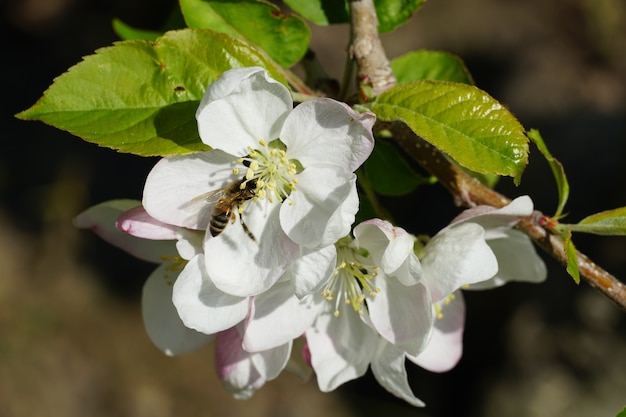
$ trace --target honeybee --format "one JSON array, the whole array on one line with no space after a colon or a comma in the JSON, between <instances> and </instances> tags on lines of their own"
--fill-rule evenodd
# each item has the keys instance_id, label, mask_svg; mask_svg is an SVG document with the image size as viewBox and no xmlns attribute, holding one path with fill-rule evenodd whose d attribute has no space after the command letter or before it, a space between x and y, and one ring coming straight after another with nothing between
<instances>
[{"instance_id":1,"label":"honeybee","mask_svg":"<svg viewBox=\"0 0 626 417\"><path fill-rule=\"evenodd\" d=\"M236 221L236 213L238 213L243 230L255 243L257 240L244 221L242 214L244 202L253 198L256 196L256 178L248 181L244 178L224 188L215 192L207 198L208 203L215 201L213 206L209 223L209 230L212 236L216 237L222 233L230 221L233 223Z\"/></svg>"}]
</instances>

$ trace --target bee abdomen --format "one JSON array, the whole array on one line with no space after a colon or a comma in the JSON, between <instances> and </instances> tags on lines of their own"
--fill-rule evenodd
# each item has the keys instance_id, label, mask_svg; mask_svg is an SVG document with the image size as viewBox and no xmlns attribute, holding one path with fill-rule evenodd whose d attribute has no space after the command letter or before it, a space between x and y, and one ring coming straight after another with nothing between
<instances>
[{"instance_id":1,"label":"bee abdomen","mask_svg":"<svg viewBox=\"0 0 626 417\"><path fill-rule=\"evenodd\" d=\"M225 213L221 213L216 215L211 216L209 224L209 230L212 236L215 237L222 233L229 221L229 216Z\"/></svg>"}]
</instances>

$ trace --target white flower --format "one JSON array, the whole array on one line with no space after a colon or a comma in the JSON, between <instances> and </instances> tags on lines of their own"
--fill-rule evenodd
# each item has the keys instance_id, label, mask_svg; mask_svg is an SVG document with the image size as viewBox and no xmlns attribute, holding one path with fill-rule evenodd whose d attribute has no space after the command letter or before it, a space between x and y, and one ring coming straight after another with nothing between
<instances>
[{"instance_id":1,"label":"white flower","mask_svg":"<svg viewBox=\"0 0 626 417\"><path fill-rule=\"evenodd\" d=\"M436 316L432 337L424 351L417 356L407 355L409 359L424 368L436 372L444 372L454 367L462 356L462 338L465 319L465 306L460 289L488 289L498 287L510 281L540 282L546 279L546 268L528 236L514 229L515 224L524 217L531 215L533 211L533 201L526 195L514 200L506 206L499 209L488 206L480 206L463 211L450 225L439 232L425 247L422 259L423 275L422 282L432 291Z\"/></svg>"},{"instance_id":2,"label":"white flower","mask_svg":"<svg viewBox=\"0 0 626 417\"><path fill-rule=\"evenodd\" d=\"M159 264L157 268L148 278L144 285L142 293L142 313L147 334L156 346L168 355L176 355L191 352L210 342L214 336L200 333L185 326L182 322L172 302L172 291L173 285L187 261L178 254L177 245L184 249L180 252L189 255L193 250L195 236L178 228L163 224L149 217L141 207L139 201L129 200L114 200L91 207L75 218L76 227L90 229L106 241L143 260ZM116 227L116 223L126 230L123 231ZM117 220L122 216L121 225ZM180 233L187 235L185 239Z\"/></svg>"},{"instance_id":3,"label":"white flower","mask_svg":"<svg viewBox=\"0 0 626 417\"><path fill-rule=\"evenodd\" d=\"M197 111L198 127L202 141L214 149L208 152L164 158L151 171L145 184L143 204L151 216L165 223L198 230L208 230L204 243L205 267L209 279L222 291L240 297L259 294L271 287L304 248L315 249L330 245L348 233L358 207L354 170L369 156L373 147L372 127L375 116L371 113L357 114L345 104L329 99L310 100L294 108L289 91L259 67L228 70L209 87ZM228 187L230 199L207 202L207 194ZM219 212L225 215L218 223L214 218Z\"/></svg>"}]
</instances>

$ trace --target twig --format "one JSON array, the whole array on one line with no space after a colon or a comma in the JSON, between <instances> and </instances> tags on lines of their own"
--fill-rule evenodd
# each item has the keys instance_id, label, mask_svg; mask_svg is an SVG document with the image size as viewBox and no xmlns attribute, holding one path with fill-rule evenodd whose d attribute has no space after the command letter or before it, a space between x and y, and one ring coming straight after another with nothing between
<instances>
[{"instance_id":1,"label":"twig","mask_svg":"<svg viewBox=\"0 0 626 417\"><path fill-rule=\"evenodd\" d=\"M501 207L509 203L510 199L487 187L466 173L436 148L417 136L404 124L397 122L390 125L393 138L404 151L439 180L452 195L458 205L469 207L480 205L489 205L495 207ZM396 80L390 68L389 63L379 38L377 30L378 23L372 0L350 0L350 6L352 17L352 35L353 43L350 49L352 55L356 61L359 92L363 101L368 101L396 84ZM577 252L579 272L588 283L626 311L626 286L612 275L594 263L583 253ZM563 240L534 221L532 217L521 221L517 227L526 234L541 248L563 264L567 264Z\"/></svg>"}]
</instances>

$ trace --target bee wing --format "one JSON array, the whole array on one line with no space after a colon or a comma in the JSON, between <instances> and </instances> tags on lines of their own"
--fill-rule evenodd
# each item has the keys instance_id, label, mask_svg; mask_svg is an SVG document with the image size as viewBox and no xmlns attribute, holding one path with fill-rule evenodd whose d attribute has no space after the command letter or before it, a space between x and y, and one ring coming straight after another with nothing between
<instances>
[{"instance_id":1,"label":"bee wing","mask_svg":"<svg viewBox=\"0 0 626 417\"><path fill-rule=\"evenodd\" d=\"M184 221L184 226L193 229L207 229L211 215L211 208L219 199L223 197L225 193L225 189L218 189L197 196L180 206L181 211L188 213L187 217Z\"/></svg>"}]
</instances>

